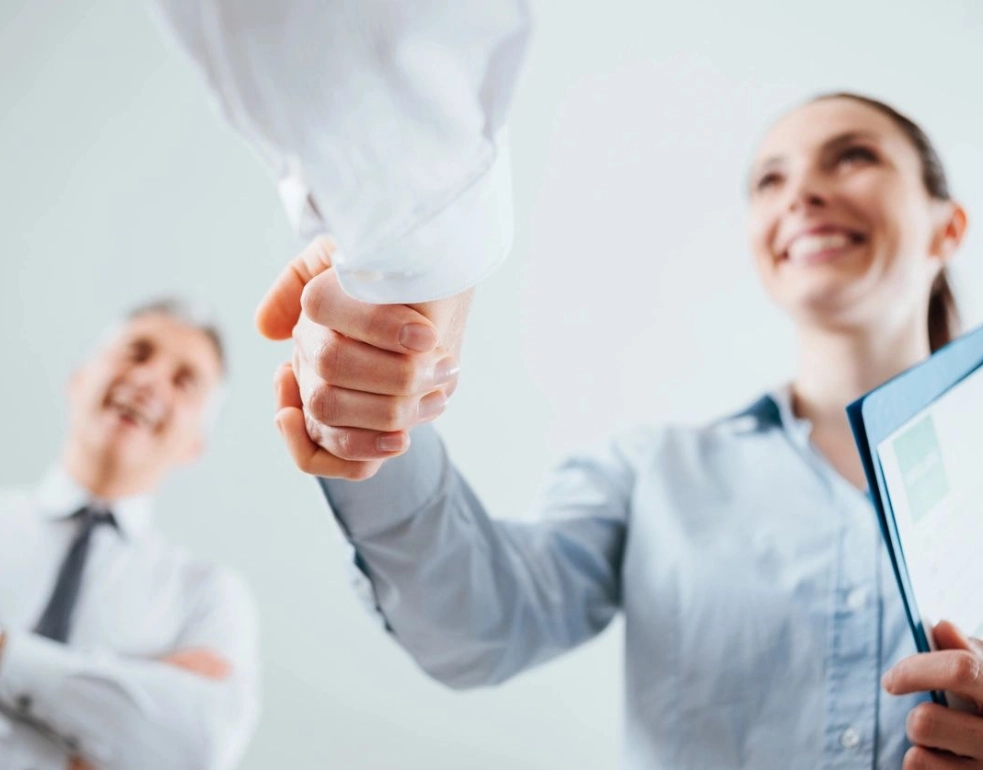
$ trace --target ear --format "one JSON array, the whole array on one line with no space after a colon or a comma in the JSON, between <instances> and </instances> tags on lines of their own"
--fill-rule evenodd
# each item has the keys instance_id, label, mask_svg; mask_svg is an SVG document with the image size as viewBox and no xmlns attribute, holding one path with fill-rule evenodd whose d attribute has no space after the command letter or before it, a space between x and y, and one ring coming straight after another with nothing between
<instances>
[{"instance_id":1,"label":"ear","mask_svg":"<svg viewBox=\"0 0 983 770\"><path fill-rule=\"evenodd\" d=\"M199 434L195 439L188 444L183 455L179 461L182 464L190 464L198 460L203 454L206 448L207 443L204 436Z\"/></svg>"},{"instance_id":2,"label":"ear","mask_svg":"<svg viewBox=\"0 0 983 770\"><path fill-rule=\"evenodd\" d=\"M948 201L940 205L939 212L939 217L932 249L932 256L937 258L946 265L959 249L965 236L968 225L968 216L966 211L959 203Z\"/></svg>"},{"instance_id":3,"label":"ear","mask_svg":"<svg viewBox=\"0 0 983 770\"><path fill-rule=\"evenodd\" d=\"M66 391L65 391L69 398L72 398L80 386L84 377L84 366L80 366L73 370L66 384Z\"/></svg>"}]
</instances>

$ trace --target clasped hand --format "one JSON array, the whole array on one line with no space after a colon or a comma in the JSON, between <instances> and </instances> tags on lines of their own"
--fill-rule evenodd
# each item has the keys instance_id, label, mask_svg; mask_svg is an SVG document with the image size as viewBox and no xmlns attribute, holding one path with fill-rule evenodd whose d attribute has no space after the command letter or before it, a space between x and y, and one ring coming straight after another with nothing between
<instances>
[{"instance_id":1,"label":"clasped hand","mask_svg":"<svg viewBox=\"0 0 983 770\"><path fill-rule=\"evenodd\" d=\"M275 376L277 411L275 420L297 467L308 474L354 480L371 478L385 460L407 451L410 428L440 416L458 381L457 362L471 291L446 300L416 305L369 305L346 296L331 265L332 242L324 237L313 242L280 275L257 311L257 327L270 339L295 339L293 361L281 366Z\"/></svg>"}]
</instances>

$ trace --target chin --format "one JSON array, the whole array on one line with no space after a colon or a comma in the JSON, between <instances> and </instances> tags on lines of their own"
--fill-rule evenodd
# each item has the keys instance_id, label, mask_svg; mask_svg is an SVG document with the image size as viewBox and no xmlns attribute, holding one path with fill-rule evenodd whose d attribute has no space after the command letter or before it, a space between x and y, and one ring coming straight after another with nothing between
<instances>
[{"instance_id":1,"label":"chin","mask_svg":"<svg viewBox=\"0 0 983 770\"><path fill-rule=\"evenodd\" d=\"M868 313L864 312L866 304L856 291L828 291L824 292L815 292L801 297L786 307L790 315L799 325L830 330L848 331L863 325L862 320Z\"/></svg>"},{"instance_id":2,"label":"chin","mask_svg":"<svg viewBox=\"0 0 983 770\"><path fill-rule=\"evenodd\" d=\"M850 265L826 265L800 270L777 270L772 274L769 289L772 296L779 304L797 315L797 311L814 312L837 312L846 310L862 302L869 286L868 276L869 265L854 264Z\"/></svg>"},{"instance_id":3,"label":"chin","mask_svg":"<svg viewBox=\"0 0 983 770\"><path fill-rule=\"evenodd\" d=\"M148 437L143 431L135 431L125 426L121 426L117 423L101 423L88 433L88 446L90 451L99 456L106 462L116 465L129 465L133 458L148 454Z\"/></svg>"}]
</instances>

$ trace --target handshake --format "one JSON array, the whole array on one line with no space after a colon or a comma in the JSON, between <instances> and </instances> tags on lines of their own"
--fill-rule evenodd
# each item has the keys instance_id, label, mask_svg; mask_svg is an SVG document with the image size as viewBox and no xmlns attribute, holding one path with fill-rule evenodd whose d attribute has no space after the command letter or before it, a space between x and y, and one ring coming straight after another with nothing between
<instances>
[{"instance_id":1,"label":"handshake","mask_svg":"<svg viewBox=\"0 0 983 770\"><path fill-rule=\"evenodd\" d=\"M457 385L459 356L472 290L447 299L415 305L372 305L352 299L343 292L331 263L334 244L326 237L313 241L279 276L257 309L256 324L262 335L275 340L294 338L293 360L280 366L274 380L277 408L275 422L299 470L322 477L362 480L372 477L386 460L408 450L410 428L440 416Z\"/></svg>"}]
</instances>

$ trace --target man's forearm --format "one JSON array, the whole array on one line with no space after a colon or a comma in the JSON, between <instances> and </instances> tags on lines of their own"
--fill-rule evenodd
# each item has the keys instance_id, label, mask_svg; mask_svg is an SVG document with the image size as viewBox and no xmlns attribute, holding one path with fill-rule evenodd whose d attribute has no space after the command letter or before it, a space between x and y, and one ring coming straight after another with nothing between
<instances>
[{"instance_id":1,"label":"man's forearm","mask_svg":"<svg viewBox=\"0 0 983 770\"><path fill-rule=\"evenodd\" d=\"M103 770L134 767L156 770L212 766L225 749L228 737L248 732L256 710L255 697L247 683L234 677L222 682L212 681L162 662L129 660L110 654L81 652L30 634L7 635L4 653L4 674L0 681L0 698L27 721L40 724L59 736L70 750Z\"/></svg>"}]
</instances>

